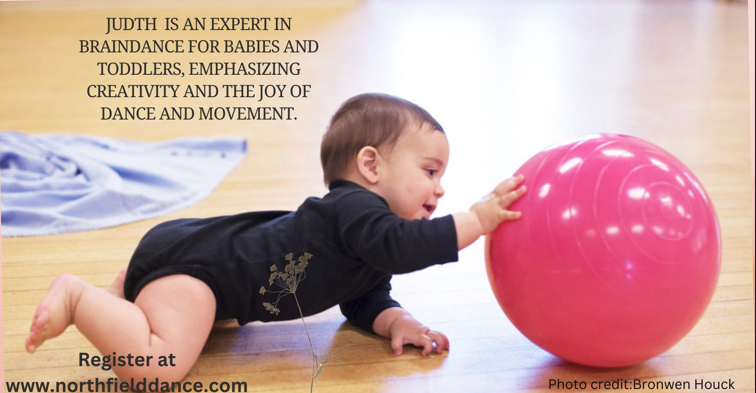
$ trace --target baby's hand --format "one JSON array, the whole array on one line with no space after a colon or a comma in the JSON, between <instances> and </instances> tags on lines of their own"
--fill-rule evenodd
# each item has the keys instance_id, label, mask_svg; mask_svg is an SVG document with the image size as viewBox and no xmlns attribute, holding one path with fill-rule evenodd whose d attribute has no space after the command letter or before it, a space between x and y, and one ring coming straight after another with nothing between
<instances>
[{"instance_id":1,"label":"baby's hand","mask_svg":"<svg viewBox=\"0 0 756 393\"><path fill-rule=\"evenodd\" d=\"M516 219L520 217L521 213L507 210L507 207L525 193L526 189L524 185L518 188L524 178L522 174L502 182L489 194L480 201L473 205L470 210L475 213L479 221L484 234L489 234L503 221Z\"/></svg>"},{"instance_id":2,"label":"baby's hand","mask_svg":"<svg viewBox=\"0 0 756 393\"><path fill-rule=\"evenodd\" d=\"M422 356L426 356L433 352L433 343L436 342L436 351L440 354L444 350L448 350L450 347L448 338L441 332L431 330L408 314L396 319L391 325L390 331L391 335L391 347L396 355L402 355L402 347L406 344L411 344L417 347L423 347Z\"/></svg>"}]
</instances>

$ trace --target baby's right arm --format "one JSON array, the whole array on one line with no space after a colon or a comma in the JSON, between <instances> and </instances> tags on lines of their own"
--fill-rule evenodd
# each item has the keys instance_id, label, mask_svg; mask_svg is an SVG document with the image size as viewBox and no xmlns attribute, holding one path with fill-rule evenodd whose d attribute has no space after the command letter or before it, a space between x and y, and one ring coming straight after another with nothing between
<instances>
[{"instance_id":1,"label":"baby's right arm","mask_svg":"<svg viewBox=\"0 0 756 393\"><path fill-rule=\"evenodd\" d=\"M507 210L508 206L526 192L526 186L517 187L524 179L522 174L502 182L490 193L480 201L473 205L469 211L453 214L454 223L456 228L459 251L471 244L481 236L491 233L502 221L517 219L522 213Z\"/></svg>"}]
</instances>

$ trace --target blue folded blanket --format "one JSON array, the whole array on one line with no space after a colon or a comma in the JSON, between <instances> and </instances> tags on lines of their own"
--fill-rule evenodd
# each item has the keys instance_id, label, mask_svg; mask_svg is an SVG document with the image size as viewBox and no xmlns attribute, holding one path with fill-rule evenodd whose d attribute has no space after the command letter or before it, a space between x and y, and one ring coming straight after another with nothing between
<instances>
[{"instance_id":1,"label":"blue folded blanket","mask_svg":"<svg viewBox=\"0 0 756 393\"><path fill-rule=\"evenodd\" d=\"M31 236L90 230L113 226L157 216L189 206L205 198L246 156L246 143L243 137L192 137L149 143L93 136L62 134L33 135L13 132L0 132L0 195L2 218L2 236Z\"/></svg>"}]
</instances>

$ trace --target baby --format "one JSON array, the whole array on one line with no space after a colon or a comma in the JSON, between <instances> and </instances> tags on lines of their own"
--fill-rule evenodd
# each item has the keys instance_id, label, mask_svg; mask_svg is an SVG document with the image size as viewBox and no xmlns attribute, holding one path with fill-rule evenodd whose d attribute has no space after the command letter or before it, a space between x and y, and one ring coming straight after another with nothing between
<instances>
[{"instance_id":1,"label":"baby","mask_svg":"<svg viewBox=\"0 0 756 393\"><path fill-rule=\"evenodd\" d=\"M335 113L321 145L321 160L329 193L322 198L310 197L295 212L271 211L201 219L183 219L162 223L148 232L140 242L129 265L105 291L66 274L57 278L36 311L25 347L32 353L46 340L58 336L72 323L104 354L129 354L154 359L171 357L175 367L131 367L127 364L113 368L120 379L158 378L168 382L181 380L196 362L215 321L234 318L242 325L252 321L280 321L300 318L300 310L306 317L338 305L349 322L362 329L390 339L393 351L399 356L407 343L422 348L422 356L450 349L448 337L416 320L390 296L392 274L406 273L457 260L457 252L493 230L504 220L516 219L521 215L506 208L526 191L520 176L503 181L488 196L473 205L470 210L430 220L444 192L440 182L449 159L449 145L443 129L423 108L402 99L382 94L364 94L349 99ZM302 256L297 274L296 303L293 297L276 298L271 272L284 272L291 255Z\"/></svg>"}]
</instances>

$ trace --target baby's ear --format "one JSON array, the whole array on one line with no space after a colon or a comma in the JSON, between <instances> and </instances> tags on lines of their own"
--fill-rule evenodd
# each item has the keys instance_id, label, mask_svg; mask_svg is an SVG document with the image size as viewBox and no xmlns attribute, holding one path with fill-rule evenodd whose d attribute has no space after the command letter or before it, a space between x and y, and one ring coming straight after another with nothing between
<instances>
[{"instance_id":1,"label":"baby's ear","mask_svg":"<svg viewBox=\"0 0 756 393\"><path fill-rule=\"evenodd\" d=\"M379 153L373 146L365 146L358 152L357 159L357 166L359 174L370 184L374 184L378 182L378 163Z\"/></svg>"}]
</instances>

